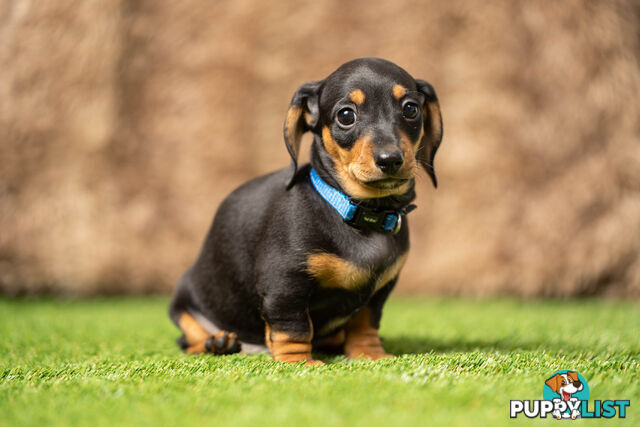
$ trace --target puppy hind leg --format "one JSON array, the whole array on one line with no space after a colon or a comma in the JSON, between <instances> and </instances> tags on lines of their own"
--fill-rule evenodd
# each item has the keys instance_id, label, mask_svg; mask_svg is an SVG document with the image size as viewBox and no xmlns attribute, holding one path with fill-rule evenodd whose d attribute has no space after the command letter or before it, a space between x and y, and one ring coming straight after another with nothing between
<instances>
[{"instance_id":1,"label":"puppy hind leg","mask_svg":"<svg viewBox=\"0 0 640 427\"><path fill-rule=\"evenodd\" d=\"M352 318L346 326L346 337L344 347L345 355L349 358L364 358L374 360L385 358L394 357L393 355L386 353L383 347L378 333L378 329L373 326L371 320L371 312L370 308L366 307Z\"/></svg>"},{"instance_id":2,"label":"puppy hind leg","mask_svg":"<svg viewBox=\"0 0 640 427\"><path fill-rule=\"evenodd\" d=\"M179 344L189 354L209 353L218 354L230 354L240 352L241 346L237 336L234 332L220 331L214 335L207 332L204 328L191 314L184 312L179 316L178 325L185 335L179 339Z\"/></svg>"}]
</instances>

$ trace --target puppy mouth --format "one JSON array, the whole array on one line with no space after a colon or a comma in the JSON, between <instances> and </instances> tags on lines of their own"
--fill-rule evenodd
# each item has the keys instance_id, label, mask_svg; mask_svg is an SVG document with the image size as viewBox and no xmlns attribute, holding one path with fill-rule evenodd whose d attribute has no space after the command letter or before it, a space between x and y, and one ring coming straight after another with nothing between
<instances>
[{"instance_id":1,"label":"puppy mouth","mask_svg":"<svg viewBox=\"0 0 640 427\"><path fill-rule=\"evenodd\" d=\"M391 190L396 189L400 187L409 181L408 179L396 178L385 178L381 179L363 182L364 185L377 189L387 190Z\"/></svg>"}]
</instances>

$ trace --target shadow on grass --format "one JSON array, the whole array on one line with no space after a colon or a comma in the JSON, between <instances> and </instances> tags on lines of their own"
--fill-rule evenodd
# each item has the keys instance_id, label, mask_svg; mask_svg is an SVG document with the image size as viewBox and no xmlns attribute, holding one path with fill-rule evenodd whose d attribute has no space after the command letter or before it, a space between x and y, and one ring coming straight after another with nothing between
<instances>
[{"instance_id":1,"label":"shadow on grass","mask_svg":"<svg viewBox=\"0 0 640 427\"><path fill-rule=\"evenodd\" d=\"M560 350L565 351L578 351L584 349L573 346L560 348L552 343L529 342L503 339L503 340L486 341L474 340L439 340L427 337L403 336L397 336L395 337L382 337L383 344L386 351L397 356L405 354L448 353L465 352L502 352L525 351L543 351L553 353ZM328 364L340 363L345 359L341 353L314 352L314 358L317 358Z\"/></svg>"},{"instance_id":2,"label":"shadow on grass","mask_svg":"<svg viewBox=\"0 0 640 427\"><path fill-rule=\"evenodd\" d=\"M387 337L383 338L383 343L386 350L396 355L407 354L417 354L433 352L443 353L458 352L483 351L519 351L544 350L553 351L558 349L553 346L546 345L541 343L503 340L488 341L468 340L438 340L426 337L415 337L401 336L399 337ZM562 350L571 350L565 348Z\"/></svg>"}]
</instances>

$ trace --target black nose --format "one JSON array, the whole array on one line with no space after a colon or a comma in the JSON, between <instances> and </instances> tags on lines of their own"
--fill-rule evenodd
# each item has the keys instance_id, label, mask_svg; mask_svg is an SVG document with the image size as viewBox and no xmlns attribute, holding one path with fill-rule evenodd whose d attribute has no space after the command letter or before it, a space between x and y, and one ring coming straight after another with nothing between
<instances>
[{"instance_id":1,"label":"black nose","mask_svg":"<svg viewBox=\"0 0 640 427\"><path fill-rule=\"evenodd\" d=\"M395 149L397 150L384 151L380 151L374 154L374 160L379 169L384 172L388 174L393 174L399 170L403 163L403 155L402 151Z\"/></svg>"}]
</instances>

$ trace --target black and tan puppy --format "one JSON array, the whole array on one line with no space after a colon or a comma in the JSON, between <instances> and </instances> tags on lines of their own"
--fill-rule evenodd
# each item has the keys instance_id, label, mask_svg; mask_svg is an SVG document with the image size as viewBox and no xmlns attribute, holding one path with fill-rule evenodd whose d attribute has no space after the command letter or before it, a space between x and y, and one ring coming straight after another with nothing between
<instances>
[{"instance_id":1,"label":"black and tan puppy","mask_svg":"<svg viewBox=\"0 0 640 427\"><path fill-rule=\"evenodd\" d=\"M285 121L284 136L294 166L252 180L231 193L219 208L197 261L181 278L171 303L170 316L185 334L177 341L187 352L223 354L267 348L277 361L319 363L311 358L312 349L338 349L350 357L377 359L390 356L383 349L378 333L383 306L406 260L409 247L408 225L404 215L413 207L415 175L420 164L424 167L436 186L433 159L442 137L442 124L436 95L430 83L412 78L405 70L385 60L365 57L346 63L324 80L303 84L294 95ZM314 135L309 165L297 166L301 136L308 130Z\"/></svg>"}]
</instances>

